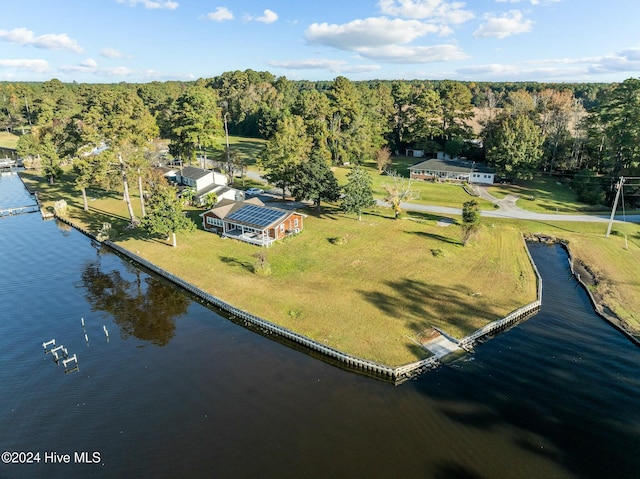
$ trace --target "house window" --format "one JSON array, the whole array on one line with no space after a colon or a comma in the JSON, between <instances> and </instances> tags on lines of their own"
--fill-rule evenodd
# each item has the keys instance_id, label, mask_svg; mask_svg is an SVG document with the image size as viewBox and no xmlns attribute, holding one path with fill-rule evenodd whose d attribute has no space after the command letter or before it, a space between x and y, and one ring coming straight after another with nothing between
<instances>
[{"instance_id":1,"label":"house window","mask_svg":"<svg viewBox=\"0 0 640 479\"><path fill-rule=\"evenodd\" d=\"M299 224L298 222L298 218L295 218L294 221L294 228L298 228Z\"/></svg>"},{"instance_id":2,"label":"house window","mask_svg":"<svg viewBox=\"0 0 640 479\"><path fill-rule=\"evenodd\" d=\"M221 219L210 217L212 216L207 216L206 219L206 223L211 226L223 226L223 223Z\"/></svg>"},{"instance_id":3,"label":"house window","mask_svg":"<svg viewBox=\"0 0 640 479\"><path fill-rule=\"evenodd\" d=\"M285 231L285 227L283 222L281 225L280 223L280 232L284 232Z\"/></svg>"}]
</instances>

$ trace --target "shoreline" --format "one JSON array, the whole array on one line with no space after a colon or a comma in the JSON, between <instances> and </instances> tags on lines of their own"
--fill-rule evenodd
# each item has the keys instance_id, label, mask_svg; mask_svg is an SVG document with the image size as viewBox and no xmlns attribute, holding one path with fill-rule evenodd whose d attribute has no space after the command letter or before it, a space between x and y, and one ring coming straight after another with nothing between
<instances>
[{"instance_id":1,"label":"shoreline","mask_svg":"<svg viewBox=\"0 0 640 479\"><path fill-rule=\"evenodd\" d=\"M618 317L616 314L603 304L603 298L592 291L592 287L598 284L597 279L588 266L581 261L575 259L573 253L570 248L568 242L559 238L538 234L532 234L527 237L527 241L533 241L551 244L560 244L567 253L570 270L572 275L583 289L586 293L596 314L626 336L632 342L640 347L640 336L634 335L633 331L622 318Z\"/></svg>"},{"instance_id":2,"label":"shoreline","mask_svg":"<svg viewBox=\"0 0 640 479\"><path fill-rule=\"evenodd\" d=\"M122 256L161 276L194 295L200 300L222 312L225 318L249 328L271 338L276 337L283 342L315 357L348 370L390 381L397 384L420 374L427 369L432 369L453 358L454 354L445 359L442 354L434 358L436 352L421 344L424 350L433 355L415 362L403 363L395 367L371 360L366 360L320 342L237 308L177 277L121 246L108 241L100 242L95 235L68 219L56 216L56 218L72 227L98 243L105 244ZM494 321L458 340L452 337L458 355L472 350L474 344L480 339L508 328L536 312L539 307L541 288L541 281L536 267L525 244L526 251L538 281L537 307L532 303L516 309L503 318ZM613 313L609 314L593 295L578 273L576 277L587 292L596 313L623 333L636 344L640 345L638 340ZM572 272L575 276L573 256L563 240L553 238L553 241L564 245L570 258ZM535 236L533 233L522 237L524 241ZM540 236L547 239L552 237L544 235Z\"/></svg>"},{"instance_id":3,"label":"shoreline","mask_svg":"<svg viewBox=\"0 0 640 479\"><path fill-rule=\"evenodd\" d=\"M506 330L536 314L541 305L542 281L536 266L527 249L527 254L535 273L537 281L537 299L533 302L516 309L503 318L494 321L459 340L446 336L455 342L456 350L444 356L439 356L431 351L432 355L424 359L394 367L354 356L346 352L323 344L308 337L240 309L202 290L121 246L108 240L100 242L95 235L69 220L54 213L54 218L72 227L99 244L107 246L120 256L163 278L193 295L208 306L215 308L223 317L272 339L276 339L290 347L298 349L323 361L346 370L370 377L387 381L397 385L420 375L429 370L435 369L448 362L449 357L456 359L472 352L473 348L480 340Z\"/></svg>"}]
</instances>

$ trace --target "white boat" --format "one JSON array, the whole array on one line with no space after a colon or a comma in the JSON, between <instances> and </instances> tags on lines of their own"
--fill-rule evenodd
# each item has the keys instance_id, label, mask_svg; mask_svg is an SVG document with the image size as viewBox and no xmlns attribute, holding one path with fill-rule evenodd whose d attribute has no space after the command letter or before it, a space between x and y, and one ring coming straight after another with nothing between
<instances>
[{"instance_id":1,"label":"white boat","mask_svg":"<svg viewBox=\"0 0 640 479\"><path fill-rule=\"evenodd\" d=\"M0 168L4 168L8 167L15 166L16 162L16 161L9 158L3 158L5 159L0 159Z\"/></svg>"}]
</instances>

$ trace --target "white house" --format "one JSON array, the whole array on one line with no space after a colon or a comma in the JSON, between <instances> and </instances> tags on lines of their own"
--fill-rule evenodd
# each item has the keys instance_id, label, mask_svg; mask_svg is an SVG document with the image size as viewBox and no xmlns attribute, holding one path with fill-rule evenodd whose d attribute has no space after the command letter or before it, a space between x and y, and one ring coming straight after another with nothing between
<instances>
[{"instance_id":1,"label":"white house","mask_svg":"<svg viewBox=\"0 0 640 479\"><path fill-rule=\"evenodd\" d=\"M407 148L405 151L405 156L409 157L413 157L420 158L424 157L424 150Z\"/></svg>"},{"instance_id":2,"label":"white house","mask_svg":"<svg viewBox=\"0 0 640 479\"><path fill-rule=\"evenodd\" d=\"M175 171L175 180L178 185L191 188L195 191L194 199L198 204L203 204L207 195L211 193L215 193L219 201L224 198L235 201L242 201L244 198L244 192L227 186L227 176L216 171L204 169L192 166L185 166Z\"/></svg>"},{"instance_id":3,"label":"white house","mask_svg":"<svg viewBox=\"0 0 640 479\"><path fill-rule=\"evenodd\" d=\"M495 171L488 167L470 161L458 159L450 159L443 157L431 159L417 163L409 167L410 175L411 179L417 179L437 181L450 181L467 182L479 184L493 184L495 177Z\"/></svg>"}]
</instances>

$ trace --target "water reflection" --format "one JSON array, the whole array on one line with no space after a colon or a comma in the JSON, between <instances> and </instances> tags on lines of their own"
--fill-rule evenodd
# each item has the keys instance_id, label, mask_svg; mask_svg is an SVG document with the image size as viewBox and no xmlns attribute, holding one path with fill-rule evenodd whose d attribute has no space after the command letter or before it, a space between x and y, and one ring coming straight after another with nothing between
<instances>
[{"instance_id":1,"label":"water reflection","mask_svg":"<svg viewBox=\"0 0 640 479\"><path fill-rule=\"evenodd\" d=\"M103 271L100 261L86 265L82 273L82 287L86 289L86 297L94 311L104 311L110 313L120 329L123 339L132 336L159 346L166 346L174 336L176 326L175 319L187 313L189 301L185 295L174 287L152 277L147 276L138 270L134 270L135 280L131 281L125 279L119 270Z\"/></svg>"}]
</instances>

